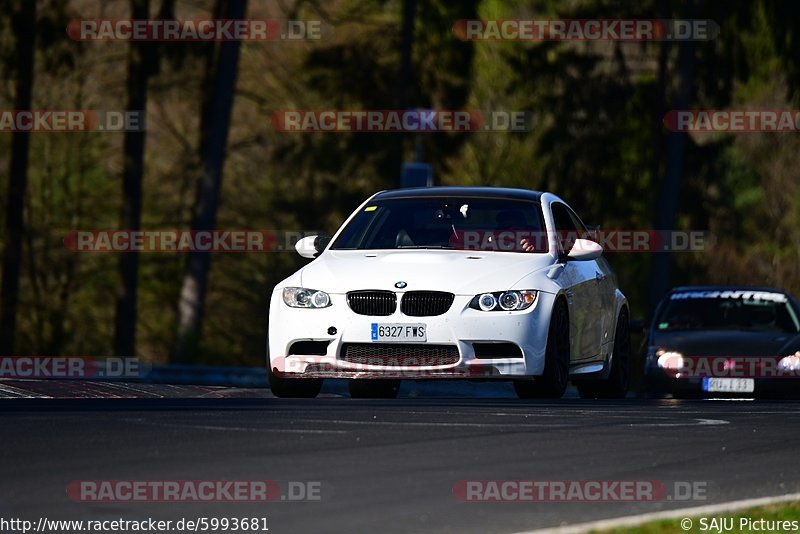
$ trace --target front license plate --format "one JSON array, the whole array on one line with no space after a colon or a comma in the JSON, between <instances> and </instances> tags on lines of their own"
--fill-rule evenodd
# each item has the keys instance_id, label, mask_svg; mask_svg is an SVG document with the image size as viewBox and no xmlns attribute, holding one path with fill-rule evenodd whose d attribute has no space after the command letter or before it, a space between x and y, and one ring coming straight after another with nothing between
<instances>
[{"instance_id":1,"label":"front license plate","mask_svg":"<svg viewBox=\"0 0 800 534\"><path fill-rule=\"evenodd\" d=\"M704 378L702 386L704 391L711 392L742 393L749 393L754 391L755 380L751 378Z\"/></svg>"},{"instance_id":2,"label":"front license plate","mask_svg":"<svg viewBox=\"0 0 800 534\"><path fill-rule=\"evenodd\" d=\"M427 340L426 335L426 325L422 323L371 323L371 341L378 341L409 342L424 342Z\"/></svg>"}]
</instances>

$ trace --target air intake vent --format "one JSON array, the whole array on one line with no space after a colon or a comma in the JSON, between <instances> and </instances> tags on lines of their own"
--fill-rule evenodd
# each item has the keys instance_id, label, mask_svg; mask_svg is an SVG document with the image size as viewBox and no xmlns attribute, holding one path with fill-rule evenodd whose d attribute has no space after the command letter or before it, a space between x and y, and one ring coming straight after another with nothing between
<instances>
[{"instance_id":1,"label":"air intake vent","mask_svg":"<svg viewBox=\"0 0 800 534\"><path fill-rule=\"evenodd\" d=\"M473 348L475 353L475 357L479 359L510 358L523 358L523 353L519 346L513 343L473 343Z\"/></svg>"},{"instance_id":2,"label":"air intake vent","mask_svg":"<svg viewBox=\"0 0 800 534\"><path fill-rule=\"evenodd\" d=\"M328 341L297 341L290 346L289 355L318 355L322 356L326 355L328 346L330 342Z\"/></svg>"},{"instance_id":3,"label":"air intake vent","mask_svg":"<svg viewBox=\"0 0 800 534\"><path fill-rule=\"evenodd\" d=\"M397 306L397 299L395 293L388 291L355 291L347 294L348 303L351 309L356 313L361 315L376 316L388 316L394 313Z\"/></svg>"},{"instance_id":4,"label":"air intake vent","mask_svg":"<svg viewBox=\"0 0 800 534\"><path fill-rule=\"evenodd\" d=\"M404 315L417 317L434 316L442 315L447 312L450 308L454 300L454 294L450 293L431 291L412 291L404 294L401 303L401 310Z\"/></svg>"},{"instance_id":5,"label":"air intake vent","mask_svg":"<svg viewBox=\"0 0 800 534\"><path fill-rule=\"evenodd\" d=\"M414 367L421 366L431 366L452 365L459 362L459 353L456 345L414 344L405 343L397 344L373 344L347 343L342 346L340 359L352 363L367 365L402 366Z\"/></svg>"}]
</instances>

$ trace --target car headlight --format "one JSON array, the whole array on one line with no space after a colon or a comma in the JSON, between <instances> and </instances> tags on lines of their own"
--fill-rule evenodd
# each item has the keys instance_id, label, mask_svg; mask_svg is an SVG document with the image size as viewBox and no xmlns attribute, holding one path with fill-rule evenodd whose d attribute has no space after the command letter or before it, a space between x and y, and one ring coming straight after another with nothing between
<instances>
[{"instance_id":1,"label":"car headlight","mask_svg":"<svg viewBox=\"0 0 800 534\"><path fill-rule=\"evenodd\" d=\"M778 369L783 372L793 372L800 371L800 352L781 358L778 363Z\"/></svg>"},{"instance_id":2,"label":"car headlight","mask_svg":"<svg viewBox=\"0 0 800 534\"><path fill-rule=\"evenodd\" d=\"M283 300L286 305L295 308L324 308L331 305L330 297L326 292L300 287L287 287L283 289Z\"/></svg>"},{"instance_id":3,"label":"car headlight","mask_svg":"<svg viewBox=\"0 0 800 534\"><path fill-rule=\"evenodd\" d=\"M682 353L673 351L668 351L660 350L656 353L657 359L657 363L660 368L675 371L684 368L684 359Z\"/></svg>"},{"instance_id":4,"label":"car headlight","mask_svg":"<svg viewBox=\"0 0 800 534\"><path fill-rule=\"evenodd\" d=\"M535 302L539 293L534 290L509 290L504 291L479 294L474 297L468 307L481 311L514 311L523 310L531 307Z\"/></svg>"}]
</instances>

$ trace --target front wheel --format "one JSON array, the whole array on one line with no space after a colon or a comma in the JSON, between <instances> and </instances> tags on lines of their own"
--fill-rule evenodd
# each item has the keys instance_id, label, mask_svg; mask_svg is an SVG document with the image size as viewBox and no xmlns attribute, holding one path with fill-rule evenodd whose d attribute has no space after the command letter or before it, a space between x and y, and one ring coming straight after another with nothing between
<instances>
[{"instance_id":1,"label":"front wheel","mask_svg":"<svg viewBox=\"0 0 800 534\"><path fill-rule=\"evenodd\" d=\"M270 363L267 371L268 377L269 387L273 395L280 398L314 398L320 393L324 379L312 378L291 378L289 379L276 376L273 372Z\"/></svg>"},{"instance_id":2,"label":"front wheel","mask_svg":"<svg viewBox=\"0 0 800 534\"><path fill-rule=\"evenodd\" d=\"M620 314L616 328L610 369L608 378L604 380L588 380L576 382L577 389L581 398L620 399L625 397L628 391L630 376L630 333L627 313L624 309Z\"/></svg>"},{"instance_id":3,"label":"front wheel","mask_svg":"<svg viewBox=\"0 0 800 534\"><path fill-rule=\"evenodd\" d=\"M567 306L563 300L558 300L554 306L548 333L545 355L545 365L543 375L532 380L522 380L514 381L514 387L518 398L530 398L557 399L562 397L566 389L569 376L570 352L569 321Z\"/></svg>"}]
</instances>

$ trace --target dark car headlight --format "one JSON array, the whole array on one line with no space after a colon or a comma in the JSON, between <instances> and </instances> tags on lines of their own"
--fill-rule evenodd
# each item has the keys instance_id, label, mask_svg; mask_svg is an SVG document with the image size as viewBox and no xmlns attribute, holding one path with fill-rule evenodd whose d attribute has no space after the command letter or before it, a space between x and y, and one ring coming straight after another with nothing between
<instances>
[{"instance_id":1,"label":"dark car headlight","mask_svg":"<svg viewBox=\"0 0 800 534\"><path fill-rule=\"evenodd\" d=\"M660 350L656 352L657 359L656 361L659 368L671 371L676 371L681 369L687 364L682 353L675 351Z\"/></svg>"},{"instance_id":2,"label":"dark car headlight","mask_svg":"<svg viewBox=\"0 0 800 534\"><path fill-rule=\"evenodd\" d=\"M795 372L800 371L800 350L794 354L781 358L778 362L778 369L783 372Z\"/></svg>"},{"instance_id":3,"label":"dark car headlight","mask_svg":"<svg viewBox=\"0 0 800 534\"><path fill-rule=\"evenodd\" d=\"M517 311L529 308L535 303L538 296L538 291L534 290L509 290L505 291L485 293L477 295L471 300L469 307L476 310L488 312L493 311Z\"/></svg>"}]
</instances>

